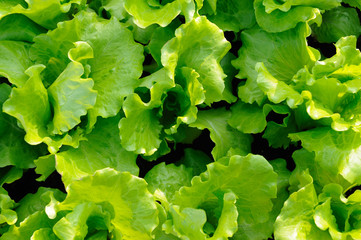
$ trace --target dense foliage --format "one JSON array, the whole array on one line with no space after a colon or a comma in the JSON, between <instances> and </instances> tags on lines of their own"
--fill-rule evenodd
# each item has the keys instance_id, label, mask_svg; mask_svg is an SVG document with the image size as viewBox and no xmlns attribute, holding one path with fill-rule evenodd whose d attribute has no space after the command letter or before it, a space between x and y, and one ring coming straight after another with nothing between
<instances>
[{"instance_id":1,"label":"dense foliage","mask_svg":"<svg viewBox=\"0 0 361 240\"><path fill-rule=\"evenodd\" d=\"M1 0L0 8L0 240L47 240L51 239L80 240L122 239L127 240L226 240L260 240L264 239L295 240L361 239L361 139L361 54L356 44L361 33L360 18L361 0L95 0Z\"/></svg>"}]
</instances>

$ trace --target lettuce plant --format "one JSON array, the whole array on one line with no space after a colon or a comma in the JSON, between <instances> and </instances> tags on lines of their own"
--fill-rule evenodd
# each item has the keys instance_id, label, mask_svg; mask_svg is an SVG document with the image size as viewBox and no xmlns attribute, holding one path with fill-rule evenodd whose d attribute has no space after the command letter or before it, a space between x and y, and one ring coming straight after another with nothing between
<instances>
[{"instance_id":1,"label":"lettuce plant","mask_svg":"<svg viewBox=\"0 0 361 240\"><path fill-rule=\"evenodd\" d=\"M361 239L361 54L359 48L361 2L357 0L227 0L2 0L0 7L0 240L22 239L41 240L49 239L74 240L86 239L163 240L260 240Z\"/></svg>"}]
</instances>

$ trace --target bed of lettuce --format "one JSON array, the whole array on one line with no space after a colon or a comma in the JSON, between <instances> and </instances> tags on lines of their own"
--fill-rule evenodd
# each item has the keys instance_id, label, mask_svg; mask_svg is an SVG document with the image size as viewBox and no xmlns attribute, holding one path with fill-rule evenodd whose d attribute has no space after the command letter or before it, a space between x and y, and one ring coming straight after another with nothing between
<instances>
[{"instance_id":1,"label":"bed of lettuce","mask_svg":"<svg viewBox=\"0 0 361 240\"><path fill-rule=\"evenodd\" d=\"M361 33L360 18L361 0L355 0L61 0L1 0L0 8L0 240L81 240L123 239L128 240L226 240L261 240L265 239L294 240L361 239L361 149L361 56L358 39Z\"/></svg>"}]
</instances>

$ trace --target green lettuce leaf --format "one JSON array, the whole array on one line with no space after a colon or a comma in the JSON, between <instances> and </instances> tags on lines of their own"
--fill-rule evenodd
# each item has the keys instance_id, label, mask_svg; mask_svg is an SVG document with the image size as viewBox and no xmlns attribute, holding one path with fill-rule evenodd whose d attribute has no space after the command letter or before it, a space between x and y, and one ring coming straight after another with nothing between
<instances>
[{"instance_id":1,"label":"green lettuce leaf","mask_svg":"<svg viewBox=\"0 0 361 240\"><path fill-rule=\"evenodd\" d=\"M129 23L128 29L130 29L132 31L133 37L135 41L145 45L147 45L152 37L154 33L154 31L159 27L156 25L151 25L145 28L142 28L137 25L131 19L125 24L128 25Z\"/></svg>"},{"instance_id":2,"label":"green lettuce leaf","mask_svg":"<svg viewBox=\"0 0 361 240\"><path fill-rule=\"evenodd\" d=\"M170 132L174 131L175 132L180 123L183 121L187 123L195 121L197 111L196 107L191 105L191 101L181 86L177 84L176 86L170 89L164 94L165 96L163 103L161 107L162 112L162 116L160 120L162 124L166 129L171 128ZM194 80L199 84L193 87L196 93L198 92L203 93L202 89L199 83L196 78L199 75L195 74ZM193 96L197 99L197 94ZM171 126L174 124L175 122L175 126ZM191 70L189 73L192 74Z\"/></svg>"},{"instance_id":3,"label":"green lettuce leaf","mask_svg":"<svg viewBox=\"0 0 361 240\"><path fill-rule=\"evenodd\" d=\"M217 0L205 0L204 3L203 8L201 10L207 13L211 14L216 12L217 4Z\"/></svg>"},{"instance_id":4,"label":"green lettuce leaf","mask_svg":"<svg viewBox=\"0 0 361 240\"><path fill-rule=\"evenodd\" d=\"M330 0L332 1L324 0L317 1L311 0L304 1L296 0L286 0L280 3L274 0L263 0L263 4L266 8L266 12L269 13L277 9L281 10L285 12L290 10L293 7L300 6L304 6L306 5L321 9L328 10L336 7L339 6L341 1L337 0Z\"/></svg>"},{"instance_id":5,"label":"green lettuce leaf","mask_svg":"<svg viewBox=\"0 0 361 240\"><path fill-rule=\"evenodd\" d=\"M183 0L165 1L161 4L159 1L143 0L135 0L137 1L129 0L124 0L124 6L126 10L129 14L133 16L135 22L140 28L145 28L153 24L157 24L162 27L166 27L174 19L181 13L185 16L186 20L188 21L192 20L195 13L196 9L201 7L199 4L203 2L202 0L196 0L198 7L193 0Z\"/></svg>"},{"instance_id":6,"label":"green lettuce leaf","mask_svg":"<svg viewBox=\"0 0 361 240\"><path fill-rule=\"evenodd\" d=\"M322 43L327 42L325 43L337 42L341 37L345 37L350 35L354 35L357 37L359 37L361 33L361 27L356 9L350 8L346 8L342 6L335 8L325 12L322 16L323 22L320 27L313 26L312 30L318 41Z\"/></svg>"},{"instance_id":7,"label":"green lettuce leaf","mask_svg":"<svg viewBox=\"0 0 361 240\"><path fill-rule=\"evenodd\" d=\"M326 127L320 127L302 132L290 134L291 139L294 141L301 141L302 145L306 150L315 154L315 160L321 168L328 172L331 176L335 177L339 174L352 184L356 183L360 184L361 178L359 166L360 166L360 156L359 152L361 149L361 137L359 132L355 132L351 130L340 132L334 131L333 129Z\"/></svg>"},{"instance_id":8,"label":"green lettuce leaf","mask_svg":"<svg viewBox=\"0 0 361 240\"><path fill-rule=\"evenodd\" d=\"M266 239L271 238L272 234L274 231L274 223L282 208L284 203L288 199L289 195L287 188L289 187L289 183L290 171L286 167L286 161L283 159L277 159L270 161L274 171L278 174L277 183L277 198L272 199L273 206L272 210L269 214L269 219L265 222L254 224L244 223L239 226L240 230L236 232L232 239L258 240L262 240Z\"/></svg>"},{"instance_id":9,"label":"green lettuce leaf","mask_svg":"<svg viewBox=\"0 0 361 240\"><path fill-rule=\"evenodd\" d=\"M222 31L215 25L210 22L203 16L194 19L190 22L183 25L175 31L175 35L176 37L167 42L163 47L161 60L164 67L168 69L173 73L176 72L176 73L184 67L188 67L195 70L199 75L199 82L202 84L205 91L205 103L208 105L212 103L223 99L223 92L225 87L224 78L226 77L219 63L228 51L230 48L230 43L225 39ZM195 34L199 37L194 38ZM198 47L202 44L202 48Z\"/></svg>"},{"instance_id":10,"label":"green lettuce leaf","mask_svg":"<svg viewBox=\"0 0 361 240\"><path fill-rule=\"evenodd\" d=\"M13 240L17 239L21 240L30 239L38 239L34 237L45 234L40 232L46 231L50 237L45 239L55 239L51 230L52 226L57 222L62 214L59 214L59 218L54 219L50 219L45 212L45 207L49 202L54 201L63 201L65 194L56 189L41 188L34 194L29 194L24 197L19 203L16 209L16 213L18 216L18 220L16 225L12 225L7 232L0 237L0 239L4 240L6 239ZM41 230L43 229L49 229L47 230Z\"/></svg>"},{"instance_id":11,"label":"green lettuce leaf","mask_svg":"<svg viewBox=\"0 0 361 240\"><path fill-rule=\"evenodd\" d=\"M150 92L149 99L144 99L145 103L138 94L133 94L127 97L124 103L123 110L125 114L125 118L122 118L119 123L120 137L122 145L127 151L134 151L138 154L143 154L147 156L154 154L161 145L162 140L160 135L162 131L163 127L160 121L161 114L159 112L164 100L164 95L168 89L175 87L174 81L171 78L168 69L163 68L158 71L142 79L142 82L137 89L142 89ZM163 150L167 150L167 144L164 143Z\"/></svg>"},{"instance_id":12,"label":"green lettuce leaf","mask_svg":"<svg viewBox=\"0 0 361 240\"><path fill-rule=\"evenodd\" d=\"M321 10L328 10L341 5L341 0L326 0L320 1L312 0L306 1L290 0L286 0L281 2L274 0L255 0L254 4L256 19L260 27L269 32L282 32L295 27L298 23L303 22L309 23L316 22L319 26L322 20L321 15Z\"/></svg>"},{"instance_id":13,"label":"green lettuce leaf","mask_svg":"<svg viewBox=\"0 0 361 240\"><path fill-rule=\"evenodd\" d=\"M231 112L226 110L225 108L218 108L220 109L203 110L198 112L197 119L194 123L190 124L191 127L195 127L199 129L208 129L210 132L210 136L211 140L216 144L212 151L212 156L216 161L221 158L227 156L231 156L236 154L241 155L247 155L250 151L250 145L252 140L251 136L238 131L230 126L227 123L231 116Z\"/></svg>"},{"instance_id":14,"label":"green lettuce leaf","mask_svg":"<svg viewBox=\"0 0 361 240\"><path fill-rule=\"evenodd\" d=\"M311 118L317 120L330 120L321 122L326 125L331 125L332 128L337 131L344 131L350 128L359 129L361 122L360 118L361 114L360 109L360 93L352 94L354 93L348 93L346 84L342 84L335 78L323 78L318 80L306 90L302 92L303 97L308 101L306 102L307 112ZM324 86L328 86L328 91L324 91ZM333 98L329 99L331 95Z\"/></svg>"},{"instance_id":15,"label":"green lettuce leaf","mask_svg":"<svg viewBox=\"0 0 361 240\"><path fill-rule=\"evenodd\" d=\"M0 76L4 76L8 79L10 83L14 84L19 87L22 87L28 79L28 75L24 72L27 69L33 64L29 56L29 50L30 46L28 43L11 41L6 41L2 40L0 43Z\"/></svg>"},{"instance_id":16,"label":"green lettuce leaf","mask_svg":"<svg viewBox=\"0 0 361 240\"><path fill-rule=\"evenodd\" d=\"M177 164L181 164L187 167L192 169L192 175L194 176L199 175L203 172L207 170L206 165L212 162L212 161L209 156L204 153L204 152L190 148L186 148L184 151L184 155L181 159L181 160L177 162Z\"/></svg>"},{"instance_id":17,"label":"green lettuce leaf","mask_svg":"<svg viewBox=\"0 0 361 240\"><path fill-rule=\"evenodd\" d=\"M323 230L328 230L328 231L333 239L345 239L349 238L353 239L357 239L361 237L361 230L360 226L357 222L360 217L361 210L360 205L360 190L356 191L346 199L343 193L342 187L336 184L330 184L324 187L322 194L319 195L319 199L320 203L315 209L314 221L319 228Z\"/></svg>"},{"instance_id":18,"label":"green lettuce leaf","mask_svg":"<svg viewBox=\"0 0 361 240\"><path fill-rule=\"evenodd\" d=\"M313 68L311 74L307 71L301 72L294 78L302 87L298 87L306 101L307 112L311 118L316 120L321 119L323 125L329 125L337 131L344 131L351 128L357 131L360 125L360 97L361 83L360 79L361 73L357 70L361 62L361 56L360 52L356 47L356 39L353 35L349 37L341 38L336 44L336 53L333 57L317 62ZM324 86L327 86L328 91L324 91Z\"/></svg>"},{"instance_id":19,"label":"green lettuce leaf","mask_svg":"<svg viewBox=\"0 0 361 240\"><path fill-rule=\"evenodd\" d=\"M283 114L278 117L284 117L281 123L273 121L269 121L262 137L263 138L268 140L269 146L272 146L274 148L282 148L286 149L286 148L290 147L291 141L288 135L292 133L300 131L300 126L297 124L295 114L288 109L283 107L283 105L278 105L273 111L278 114Z\"/></svg>"},{"instance_id":20,"label":"green lettuce leaf","mask_svg":"<svg viewBox=\"0 0 361 240\"><path fill-rule=\"evenodd\" d=\"M64 193L57 189L48 188L40 187L35 194L28 194L20 200L18 205L16 209L16 212L18 216L18 222L16 223L20 223L27 219L30 216L39 212L44 212L45 208L52 200L63 201L65 197Z\"/></svg>"},{"instance_id":21,"label":"green lettuce leaf","mask_svg":"<svg viewBox=\"0 0 361 240\"><path fill-rule=\"evenodd\" d=\"M179 27L180 24L176 22L172 23L166 27L159 27L153 31L151 38L147 47L148 47L150 53L158 65L158 66L162 66L161 59L161 50L164 45L171 39L175 37L175 29Z\"/></svg>"},{"instance_id":22,"label":"green lettuce leaf","mask_svg":"<svg viewBox=\"0 0 361 240\"><path fill-rule=\"evenodd\" d=\"M48 155L42 156L35 160L34 161L34 162L36 166L35 172L38 174L42 175L36 179L38 180L36 181L45 181L55 170L55 164L56 164L55 160L55 156L54 154L50 154Z\"/></svg>"},{"instance_id":23,"label":"green lettuce leaf","mask_svg":"<svg viewBox=\"0 0 361 240\"><path fill-rule=\"evenodd\" d=\"M54 225L58 219L53 220L49 219L45 212L46 211L38 211L27 218L17 226L14 225L9 228L9 230L0 237L1 240L19 240L38 239L33 237L40 237L42 231L47 231L49 234L50 230L49 225L50 227ZM53 240L54 238L53 234L52 233L48 235L49 239ZM49 229L49 230L42 230L44 229Z\"/></svg>"},{"instance_id":24,"label":"green lettuce leaf","mask_svg":"<svg viewBox=\"0 0 361 240\"><path fill-rule=\"evenodd\" d=\"M17 118L26 132L25 139L28 143L33 145L41 143L47 135L47 131L46 126L50 120L51 116L50 107L47 91L44 86L41 80L40 73L46 67L42 65L35 65L26 70L26 74L30 77L21 88L13 88L9 98L3 105L3 111L12 116Z\"/></svg>"},{"instance_id":25,"label":"green lettuce leaf","mask_svg":"<svg viewBox=\"0 0 361 240\"><path fill-rule=\"evenodd\" d=\"M57 23L64 20L69 19L67 14L71 9L71 4L83 4L83 0L73 0L64 2L59 0L50 0L45 2L41 0L4 0L0 5L0 19L10 14L22 14L26 16L35 22L42 26L46 28L51 29L55 28Z\"/></svg>"},{"instance_id":26,"label":"green lettuce leaf","mask_svg":"<svg viewBox=\"0 0 361 240\"><path fill-rule=\"evenodd\" d=\"M262 62L272 76L281 81L288 83L297 72L305 66L313 66L314 62L319 58L318 52L307 46L306 36L310 35L310 28L305 24L299 24L296 28L280 33L268 33L259 28L255 28L243 31L241 35L241 39L243 44L239 51L239 58L233 61L234 68L241 70L236 77L240 79L248 78L245 85L239 87L238 95L244 102L249 103L257 102L259 105L263 102L265 98L264 94L258 86L257 81L258 74L255 68L258 62Z\"/></svg>"},{"instance_id":27,"label":"green lettuce leaf","mask_svg":"<svg viewBox=\"0 0 361 240\"><path fill-rule=\"evenodd\" d=\"M303 93L304 98L308 99L307 105L307 111L311 118L325 120L321 123L329 125L334 129L338 131L344 131L351 128L357 131L361 123L360 103L359 98L361 87L361 80L360 82L361 73L357 70L361 62L361 56L360 52L356 47L356 38L352 36L341 38L336 44L336 54L331 58L316 62L312 70L312 75L307 74L306 79L312 83ZM329 91L324 91L323 88L326 84ZM331 93L333 97L330 100Z\"/></svg>"},{"instance_id":28,"label":"green lettuce leaf","mask_svg":"<svg viewBox=\"0 0 361 240\"><path fill-rule=\"evenodd\" d=\"M3 111L8 114L16 118L26 133L24 138L26 142L32 145L36 145L43 142L47 144L49 152L54 153L63 145L77 146L82 138L82 130L78 129L62 136L50 136L47 130L47 126L51 119L51 110L48 93L41 80L41 73L45 67L44 65L34 65L26 70L26 73L29 77L23 87L12 89L9 99L7 99L3 105Z\"/></svg>"},{"instance_id":29,"label":"green lettuce leaf","mask_svg":"<svg viewBox=\"0 0 361 240\"><path fill-rule=\"evenodd\" d=\"M268 123L266 120L267 115L272 111L279 114L285 114L290 115L290 112L287 106L266 104L260 107L256 104L249 104L239 101L231 107L232 115L228 121L228 124L232 127L244 133L259 133L263 131L266 127ZM283 121L287 121L288 116Z\"/></svg>"},{"instance_id":30,"label":"green lettuce leaf","mask_svg":"<svg viewBox=\"0 0 361 240\"><path fill-rule=\"evenodd\" d=\"M285 240L297 239L304 240L314 240L321 239L330 240L332 239L328 233L318 228L313 220L313 217L315 213L315 208L318 204L317 194L313 185L313 180L308 171L304 171L298 176L299 188L297 192L292 193L285 203L280 213L275 222L274 229L275 227L274 235L276 239Z\"/></svg>"},{"instance_id":31,"label":"green lettuce leaf","mask_svg":"<svg viewBox=\"0 0 361 240\"><path fill-rule=\"evenodd\" d=\"M62 135L51 136L48 132L48 125L51 121L52 114L51 113L51 107L48 93L41 79L41 73L46 66L40 64L34 65L27 69L25 73L30 77L23 86L18 88L13 87L10 96L3 105L3 111L8 114L16 118L19 122L19 126L25 130L26 134L24 140L31 145L36 145L43 142L47 144L49 152L53 153L57 152L62 145L68 145L76 147L78 146L80 140L82 140L82 134L83 130L79 128Z\"/></svg>"},{"instance_id":32,"label":"green lettuce leaf","mask_svg":"<svg viewBox=\"0 0 361 240\"><path fill-rule=\"evenodd\" d=\"M203 226L206 222L206 215L204 211L200 209L187 208L180 210L179 206L173 206L170 213L172 217L172 221L168 220L163 226L164 229L167 234L172 234L176 236L181 239L206 239L206 235L203 231Z\"/></svg>"},{"instance_id":33,"label":"green lettuce leaf","mask_svg":"<svg viewBox=\"0 0 361 240\"><path fill-rule=\"evenodd\" d=\"M89 78L85 79L80 77L84 74L83 66L78 62L71 62L48 89L49 100L52 105L54 114L53 118L49 126L49 129L52 134L57 134L62 135L80 123L80 117L87 114L87 110L93 107L96 101L97 92L92 89L94 84L93 80Z\"/></svg>"},{"instance_id":34,"label":"green lettuce leaf","mask_svg":"<svg viewBox=\"0 0 361 240\"><path fill-rule=\"evenodd\" d=\"M152 239L151 234L158 224L157 209L153 195L148 192L146 183L144 180L134 176L127 172L118 172L107 167L106 169L96 171L94 175L89 175L84 177L79 180L73 181L67 188L68 195L63 202L54 204L53 206L48 208L47 212L52 219L58 211L70 210L74 211L80 204L89 203L93 203L102 207L111 217L110 222L111 228L107 230L116 238L131 239ZM68 219L72 218L68 215ZM81 213L74 213L75 215ZM82 213L86 214L86 211Z\"/></svg>"},{"instance_id":35,"label":"green lettuce leaf","mask_svg":"<svg viewBox=\"0 0 361 240\"><path fill-rule=\"evenodd\" d=\"M199 74L193 69L187 67L183 67L180 74L176 80L177 84L174 88L169 90L163 104L162 121L166 129L165 132L168 134L173 134L177 132L178 128L182 123L189 124L194 122L197 118L198 108L196 106L202 104L205 100L205 91L202 85L199 81Z\"/></svg>"},{"instance_id":36,"label":"green lettuce leaf","mask_svg":"<svg viewBox=\"0 0 361 240\"><path fill-rule=\"evenodd\" d=\"M53 226L53 230L55 234L58 238L62 240L71 239L90 239L86 237L91 235L94 239L97 235L99 237L108 238L108 229L111 229L110 222L111 214L104 209L101 205L97 205L92 202L86 202L78 205L74 207L72 211L62 218Z\"/></svg>"},{"instance_id":37,"label":"green lettuce leaf","mask_svg":"<svg viewBox=\"0 0 361 240\"><path fill-rule=\"evenodd\" d=\"M15 201L14 201L9 197L8 193L4 188L0 187L0 224L3 225L4 223L9 225L13 225L17 222L18 218L17 213L12 209L14 209L16 205Z\"/></svg>"},{"instance_id":38,"label":"green lettuce leaf","mask_svg":"<svg viewBox=\"0 0 361 240\"><path fill-rule=\"evenodd\" d=\"M215 12L207 16L209 20L214 23L224 31L231 31L238 32L241 30L249 28L253 26L256 22L254 10L253 5L253 1L241 1L233 0L229 1L223 0L217 0L216 8Z\"/></svg>"},{"instance_id":39,"label":"green lettuce leaf","mask_svg":"<svg viewBox=\"0 0 361 240\"><path fill-rule=\"evenodd\" d=\"M47 240L45 239L55 240L57 239L55 235L52 230L53 229L47 228L41 228L37 230L36 230L31 237L31 240Z\"/></svg>"},{"instance_id":40,"label":"green lettuce leaf","mask_svg":"<svg viewBox=\"0 0 361 240\"><path fill-rule=\"evenodd\" d=\"M353 7L357 7L357 8L361 9L361 1L359 0L343 0L343 2L348 4Z\"/></svg>"},{"instance_id":41,"label":"green lettuce leaf","mask_svg":"<svg viewBox=\"0 0 361 240\"><path fill-rule=\"evenodd\" d=\"M118 127L119 117L111 117L113 118L99 119L93 130L90 134L86 135L87 141L82 141L78 148L73 148L56 154L56 169L62 176L62 180L65 186L68 186L73 181L94 173L96 171L108 167L110 167L118 171L127 171L137 176L140 170L136 164L136 156L133 152L128 152L121 146L118 131Z\"/></svg>"},{"instance_id":42,"label":"green lettuce leaf","mask_svg":"<svg viewBox=\"0 0 361 240\"><path fill-rule=\"evenodd\" d=\"M16 120L6 114L2 112L2 106L5 101L10 95L11 89L8 85L4 84L0 84L0 135L2 136L0 139L0 167L13 166L23 169L34 167L34 161L41 153L41 148L32 147L24 141L25 132L16 125ZM2 175L5 177L6 174Z\"/></svg>"},{"instance_id":43,"label":"green lettuce leaf","mask_svg":"<svg viewBox=\"0 0 361 240\"><path fill-rule=\"evenodd\" d=\"M180 124L177 129L177 132L171 135L167 135L166 138L167 140L172 141L178 142L184 144L191 144L201 135L202 131L196 128L189 127L187 124Z\"/></svg>"},{"instance_id":44,"label":"green lettuce leaf","mask_svg":"<svg viewBox=\"0 0 361 240\"><path fill-rule=\"evenodd\" d=\"M25 132L21 129L16 126L16 121L11 121L14 119L10 119L9 123L3 126L7 127L7 129L1 133L0 146L0 167L12 166L16 166L17 168L24 169L30 168L35 166L34 162L43 151L43 148L39 147L33 147L24 141Z\"/></svg>"},{"instance_id":45,"label":"green lettuce leaf","mask_svg":"<svg viewBox=\"0 0 361 240\"><path fill-rule=\"evenodd\" d=\"M124 0L94 0L89 3L89 7L90 7L95 10L98 14L101 17L104 12L102 11L105 11L110 14L110 16L116 17L118 20L122 20L128 17L129 16L127 12L124 7Z\"/></svg>"},{"instance_id":46,"label":"green lettuce leaf","mask_svg":"<svg viewBox=\"0 0 361 240\"><path fill-rule=\"evenodd\" d=\"M93 58L87 60L84 68L90 70L88 77L93 79L94 83L94 88L98 93L95 105L92 114L96 116L108 117L116 115L119 111L126 96L132 93L142 72L143 52L143 46L134 42L131 32L126 28L115 18L109 20L99 19L95 13L81 11L72 20L63 22L59 24L58 28L43 35L39 35L34 39L35 43L31 49L31 56L37 63L41 63L47 66L44 73L49 85L60 75L71 60L68 57L68 51L73 48L75 43L80 41L85 42L90 45L93 52Z\"/></svg>"},{"instance_id":47,"label":"green lettuce leaf","mask_svg":"<svg viewBox=\"0 0 361 240\"><path fill-rule=\"evenodd\" d=\"M352 36L341 38L336 44L336 54L332 57L315 63L311 70L306 66L302 68L292 77L290 77L288 81L284 81L271 74L263 63L257 63L256 68L258 72L257 81L258 86L271 102L278 103L285 101L290 108L303 107L307 113L313 120L319 120L316 124L330 126L337 131L345 131L351 128L357 131L361 123L360 118L360 96L361 83L360 78L361 74L358 70L358 67L361 63L361 56L359 51L356 47L356 38ZM329 90L325 91L326 87Z\"/></svg>"},{"instance_id":48,"label":"green lettuce leaf","mask_svg":"<svg viewBox=\"0 0 361 240\"><path fill-rule=\"evenodd\" d=\"M300 93L295 90L285 82L279 80L272 76L263 63L256 63L256 71L258 72L257 81L258 86L268 98L272 102L278 104L286 100L287 105L291 108L295 108L299 105L303 103L303 99Z\"/></svg>"},{"instance_id":49,"label":"green lettuce leaf","mask_svg":"<svg viewBox=\"0 0 361 240\"><path fill-rule=\"evenodd\" d=\"M173 164L168 164L166 166L164 162L155 166L146 174L144 178L148 184L148 188L150 192L154 193L158 189L162 191L170 202L174 196L174 193L179 190L180 187L186 186L190 186L191 179L192 177L192 173L191 169L187 168L183 165L177 166Z\"/></svg>"},{"instance_id":50,"label":"green lettuce leaf","mask_svg":"<svg viewBox=\"0 0 361 240\"><path fill-rule=\"evenodd\" d=\"M192 179L192 185L189 187L182 187L176 194L173 203L188 211L200 208L207 212L207 219L208 223L214 226L218 226L215 232L221 227L226 229L230 234L226 237L231 237L237 228L235 227L233 217L228 220L224 219L223 211L227 201L231 201L235 197L233 204L238 208L232 210L238 220L238 230L242 231L242 224L254 224L266 222L269 218L269 213L272 209L272 203L271 199L276 197L277 191L277 175L273 170L271 166L263 157L249 154L246 157L236 156L229 157L222 160L227 165L217 162L207 165L207 171ZM248 192L252 192L251 196ZM223 201L223 205L219 203ZM221 224L222 221L225 225Z\"/></svg>"},{"instance_id":51,"label":"green lettuce leaf","mask_svg":"<svg viewBox=\"0 0 361 240\"><path fill-rule=\"evenodd\" d=\"M3 184L8 183L8 184L13 182L21 178L23 174L23 169L18 168L14 167L3 167L5 168L0 168L0 186L3 186Z\"/></svg>"},{"instance_id":52,"label":"green lettuce leaf","mask_svg":"<svg viewBox=\"0 0 361 240\"><path fill-rule=\"evenodd\" d=\"M102 226L102 220L105 216L108 224L110 221L110 214L102 212L102 207L93 203L84 203L75 207L74 211L66 214L60 214L65 216L61 218L60 217L55 220L48 219L48 226L46 227L40 223L39 230L34 230L36 226L27 226L29 231L27 234L31 234L31 230L35 231L31 235L31 239L83 239L88 232L87 239L96 239L95 237L103 236L107 237L107 231L101 230L104 226L106 230L109 224ZM36 201L39 199L34 197L44 197L46 193L49 193L49 190L44 189L40 189L35 195L24 197L28 200L26 204L30 203L35 205L34 210L41 207ZM40 210L34 214L36 217L43 218L46 222L46 217L44 215L44 211L39 212ZM23 228L19 228L19 233L24 233ZM9 235L12 237L15 235Z\"/></svg>"},{"instance_id":53,"label":"green lettuce leaf","mask_svg":"<svg viewBox=\"0 0 361 240\"><path fill-rule=\"evenodd\" d=\"M165 141L166 136L168 140L173 138L178 139L183 133L183 139L189 137L184 132L178 133L178 128L182 123L189 124L196 120L198 110L196 106L204 102L204 90L198 80L199 75L194 70L187 67L183 67L180 72L180 76L176 79L179 84L175 84L168 69L163 68L142 79L142 82L136 90L136 94L129 95L124 103L123 110L126 117L120 120L119 126L122 145L129 151L134 151L139 154L143 154L148 157L154 154L159 157L160 152L155 152L159 149L163 153L167 153L169 149ZM176 136L171 136L174 134L179 134ZM185 128L181 127L181 131Z\"/></svg>"},{"instance_id":54,"label":"green lettuce leaf","mask_svg":"<svg viewBox=\"0 0 361 240\"><path fill-rule=\"evenodd\" d=\"M151 105L145 104L137 94L133 94L128 96L124 103L123 110L125 114L126 118L122 118L119 123L120 137L122 145L125 149L129 151L133 151L138 154L144 154L149 156L156 152L159 147L161 143L160 136L162 130L162 126L160 123L155 111Z\"/></svg>"},{"instance_id":55,"label":"green lettuce leaf","mask_svg":"<svg viewBox=\"0 0 361 240\"><path fill-rule=\"evenodd\" d=\"M261 108L256 104L249 104L239 101L231 107L232 115L228 121L228 123L231 127L235 128L240 131L246 133L258 133L262 132L265 128L267 124L266 118L267 114L272 110L270 108L265 114L265 107Z\"/></svg>"},{"instance_id":56,"label":"green lettuce leaf","mask_svg":"<svg viewBox=\"0 0 361 240\"><path fill-rule=\"evenodd\" d=\"M45 32L46 30L40 26L35 23L25 16L21 14L13 14L3 17L0 21L0 40L22 41L27 42L33 42L33 38L39 34Z\"/></svg>"},{"instance_id":57,"label":"green lettuce leaf","mask_svg":"<svg viewBox=\"0 0 361 240\"><path fill-rule=\"evenodd\" d=\"M212 240L219 239L226 239L232 236L237 229L237 219L238 215L236 205L235 207L236 197L233 192L228 192L224 194L221 215L219 219L217 228L215 230L211 229L212 233L212 237L207 238L207 234L203 230L211 225L206 225L207 217L205 212L203 209L185 208L181 208L177 205L171 206L170 210L171 220L166 221L163 226L165 232L170 233L182 239L208 239Z\"/></svg>"},{"instance_id":58,"label":"green lettuce leaf","mask_svg":"<svg viewBox=\"0 0 361 240\"><path fill-rule=\"evenodd\" d=\"M289 198L285 203L280 215L277 219L275 225L275 238L280 239L358 239L361 233L361 229L358 220L360 217L361 211L359 202L361 194L360 190L357 190L347 198L343 194L343 188L334 182L323 187L322 192L318 197L312 182L312 179L307 170L299 173L297 179L299 190L291 194ZM299 204L299 199L302 199L303 204Z\"/></svg>"},{"instance_id":59,"label":"green lettuce leaf","mask_svg":"<svg viewBox=\"0 0 361 240\"><path fill-rule=\"evenodd\" d=\"M330 58L320 61L316 62L314 67L311 69L315 79L321 78L325 76L330 77L335 77L339 78L341 82L345 82L354 78L358 77L360 73L357 69L350 67L350 65L359 65L361 62L361 55L360 50L356 48L356 44L357 40L355 36L350 36L339 39L335 45L336 49L336 54Z\"/></svg>"},{"instance_id":60,"label":"green lettuce leaf","mask_svg":"<svg viewBox=\"0 0 361 240\"><path fill-rule=\"evenodd\" d=\"M225 74L227 75L225 79L225 88L223 92L223 96L225 101L229 103L233 103L237 101L237 98L233 92L233 84L234 78L237 74L238 70L233 67L232 63L233 59L234 61L237 57L230 52L229 51L221 61L220 63L222 68L223 69Z\"/></svg>"},{"instance_id":61,"label":"green lettuce leaf","mask_svg":"<svg viewBox=\"0 0 361 240\"><path fill-rule=\"evenodd\" d=\"M169 216L168 217L169 208L167 208L168 210L166 211L162 204L165 203L167 203L167 200L163 198L165 197L159 194L155 193L155 196L157 200L157 204L159 220L159 224L157 228L154 231L154 239L165 240L179 240L181 239L177 237L170 233L171 234L167 234L162 228L163 225Z\"/></svg>"},{"instance_id":62,"label":"green lettuce leaf","mask_svg":"<svg viewBox=\"0 0 361 240\"><path fill-rule=\"evenodd\" d=\"M149 4L149 1L143 0L136 1L128 0L124 0L124 6L128 13L133 16L136 24L141 27L144 28L152 24L158 24L163 27L167 26L170 22L180 14L182 6L181 0L177 0L170 2L163 6L160 4L157 6L153 6Z\"/></svg>"},{"instance_id":63,"label":"green lettuce leaf","mask_svg":"<svg viewBox=\"0 0 361 240\"><path fill-rule=\"evenodd\" d=\"M315 161L315 153L310 152L303 148L303 149L298 150L293 153L292 157L296 165L296 167L292 173L290 178L290 182L297 182L297 178L300 174L308 169L309 173L312 177L314 186L316 192L321 192L324 186L331 183L336 183L346 189L351 188L352 184L346 180L343 176L339 174L335 175L319 165L321 164L317 161ZM291 187L290 190L292 192L298 190L297 187Z\"/></svg>"}]
</instances>

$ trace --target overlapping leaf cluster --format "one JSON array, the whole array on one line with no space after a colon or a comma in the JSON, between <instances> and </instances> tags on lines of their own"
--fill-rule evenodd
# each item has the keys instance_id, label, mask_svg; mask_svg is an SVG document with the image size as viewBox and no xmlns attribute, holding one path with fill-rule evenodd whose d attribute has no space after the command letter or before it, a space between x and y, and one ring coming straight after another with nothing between
<instances>
[{"instance_id":1,"label":"overlapping leaf cluster","mask_svg":"<svg viewBox=\"0 0 361 240\"><path fill-rule=\"evenodd\" d=\"M361 184L361 54L357 47L357 39L361 33L358 14L361 4L359 0L282 0L168 0L164 1L150 0L3 0L0 7L0 239L75 239L157 239L210 240L233 239L361 239L361 192L353 188ZM54 171L60 174L66 191L43 187L15 202L5 189L23 176L23 172L33 168L39 175L38 181L45 181ZM208 152L201 152L198 147L184 149L183 158L172 160L169 154L180 146L189 146L207 132L214 146L207 146ZM253 147L291 152L290 159L268 159L253 152ZM321 50L308 45L310 37L318 43L335 44L336 54L327 58ZM267 145L261 145L254 136L266 138ZM143 164L147 161L153 164L149 171Z\"/></svg>"}]
</instances>

